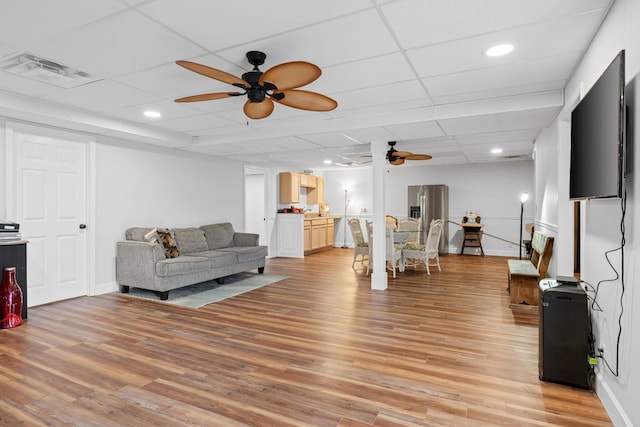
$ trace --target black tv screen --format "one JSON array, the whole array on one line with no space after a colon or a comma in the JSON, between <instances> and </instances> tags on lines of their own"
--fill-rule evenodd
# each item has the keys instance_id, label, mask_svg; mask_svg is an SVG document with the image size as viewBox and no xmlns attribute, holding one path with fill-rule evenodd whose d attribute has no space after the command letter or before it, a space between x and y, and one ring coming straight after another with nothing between
<instances>
[{"instance_id":1,"label":"black tv screen","mask_svg":"<svg viewBox=\"0 0 640 427\"><path fill-rule=\"evenodd\" d=\"M571 144L569 197L573 200L622 197L624 157L625 106L624 97L625 75L625 51L622 49L592 87L573 110L571 116Z\"/></svg>"}]
</instances>

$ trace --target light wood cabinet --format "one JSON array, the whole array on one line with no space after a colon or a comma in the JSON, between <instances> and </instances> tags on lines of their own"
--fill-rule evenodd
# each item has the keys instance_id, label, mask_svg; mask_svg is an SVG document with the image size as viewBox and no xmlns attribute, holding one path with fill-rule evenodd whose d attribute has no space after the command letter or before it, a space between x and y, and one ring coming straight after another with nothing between
<instances>
[{"instance_id":1,"label":"light wood cabinet","mask_svg":"<svg viewBox=\"0 0 640 427\"><path fill-rule=\"evenodd\" d=\"M307 194L307 204L318 204L324 201L324 179L320 177L294 172L281 172L279 176L280 187L279 194L279 202L282 204L300 203L300 194L302 188L306 188Z\"/></svg>"},{"instance_id":2,"label":"light wood cabinet","mask_svg":"<svg viewBox=\"0 0 640 427\"><path fill-rule=\"evenodd\" d=\"M324 202L324 179L321 177L314 177L316 181L316 187L312 189L307 189L307 204L318 204Z\"/></svg>"},{"instance_id":3,"label":"light wood cabinet","mask_svg":"<svg viewBox=\"0 0 640 427\"><path fill-rule=\"evenodd\" d=\"M317 184L317 177L305 174L300 174L300 185L301 187L312 188L316 188Z\"/></svg>"},{"instance_id":4,"label":"light wood cabinet","mask_svg":"<svg viewBox=\"0 0 640 427\"><path fill-rule=\"evenodd\" d=\"M335 217L327 217L329 218L317 217L319 218L304 219L304 247L305 255L319 251L332 248L334 243L334 221Z\"/></svg>"},{"instance_id":5,"label":"light wood cabinet","mask_svg":"<svg viewBox=\"0 0 640 427\"><path fill-rule=\"evenodd\" d=\"M327 247L327 219L320 219L316 220L311 220L312 225L311 238L312 238L311 247L312 251L313 250Z\"/></svg>"},{"instance_id":6,"label":"light wood cabinet","mask_svg":"<svg viewBox=\"0 0 640 427\"><path fill-rule=\"evenodd\" d=\"M300 202L300 174L296 173L288 172L282 172L279 176L280 181L279 198L279 202L283 204L298 203Z\"/></svg>"},{"instance_id":7,"label":"light wood cabinet","mask_svg":"<svg viewBox=\"0 0 640 427\"><path fill-rule=\"evenodd\" d=\"M312 231L311 220L305 220L304 223L304 252L306 253L312 250Z\"/></svg>"}]
</instances>

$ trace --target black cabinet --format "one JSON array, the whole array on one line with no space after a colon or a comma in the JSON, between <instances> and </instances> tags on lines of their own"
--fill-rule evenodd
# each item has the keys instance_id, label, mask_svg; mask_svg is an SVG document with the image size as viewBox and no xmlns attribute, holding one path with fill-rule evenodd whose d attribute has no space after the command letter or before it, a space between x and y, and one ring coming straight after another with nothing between
<instances>
[{"instance_id":1,"label":"black cabinet","mask_svg":"<svg viewBox=\"0 0 640 427\"><path fill-rule=\"evenodd\" d=\"M0 271L4 272L4 268L11 267L16 267L16 279L22 291L23 296L22 315L22 319L27 319L27 255L26 253L27 241L20 241L16 242L0 243ZM0 278L0 283L2 279Z\"/></svg>"},{"instance_id":2,"label":"black cabinet","mask_svg":"<svg viewBox=\"0 0 640 427\"><path fill-rule=\"evenodd\" d=\"M581 285L571 284L560 284L556 285L555 281L543 280L540 285L539 306L539 378L543 380L565 384L583 388L590 388L593 380L593 369L588 360L591 350L591 344L590 340L591 330L588 302L586 294ZM543 282L554 282L552 288Z\"/></svg>"}]
</instances>

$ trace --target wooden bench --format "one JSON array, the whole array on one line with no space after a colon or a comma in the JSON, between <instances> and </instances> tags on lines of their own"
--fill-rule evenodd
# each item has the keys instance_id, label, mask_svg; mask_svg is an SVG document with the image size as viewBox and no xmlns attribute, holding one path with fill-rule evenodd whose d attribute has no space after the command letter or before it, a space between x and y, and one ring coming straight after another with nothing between
<instances>
[{"instance_id":1,"label":"wooden bench","mask_svg":"<svg viewBox=\"0 0 640 427\"><path fill-rule=\"evenodd\" d=\"M554 239L535 230L531 243L532 249L532 254L531 259L522 260L508 259L508 289L510 293L510 304L525 304L537 306L539 302L539 291L538 286L539 280L547 277L547 271L552 253L553 241Z\"/></svg>"}]
</instances>

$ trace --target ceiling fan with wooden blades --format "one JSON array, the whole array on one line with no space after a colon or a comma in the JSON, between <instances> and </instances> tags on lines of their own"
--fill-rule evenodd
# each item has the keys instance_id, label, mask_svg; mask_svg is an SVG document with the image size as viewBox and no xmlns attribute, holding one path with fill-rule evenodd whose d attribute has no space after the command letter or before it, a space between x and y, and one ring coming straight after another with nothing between
<instances>
[{"instance_id":1,"label":"ceiling fan with wooden blades","mask_svg":"<svg viewBox=\"0 0 640 427\"><path fill-rule=\"evenodd\" d=\"M253 119L261 119L269 116L274 111L274 101L280 104L299 109L310 111L331 111L337 107L337 102L331 98L321 94L309 91L296 89L315 81L322 73L319 67L311 63L302 61L287 62L273 67L264 72L260 71L258 67L264 63L266 56L263 52L255 51L246 52L247 61L254 66L253 70L245 73L240 78L226 72L200 64L188 61L178 60L177 64L187 69L205 76L235 86L243 92L223 92L195 95L176 99L175 102L198 102L247 95L247 99L243 109L246 116Z\"/></svg>"},{"instance_id":2,"label":"ceiling fan with wooden blades","mask_svg":"<svg viewBox=\"0 0 640 427\"><path fill-rule=\"evenodd\" d=\"M395 149L396 141L390 141L388 143L390 147L386 154L386 158L391 165L401 165L407 160L428 160L432 159L432 155L422 154L414 154L410 152L406 151L399 151Z\"/></svg>"}]
</instances>

